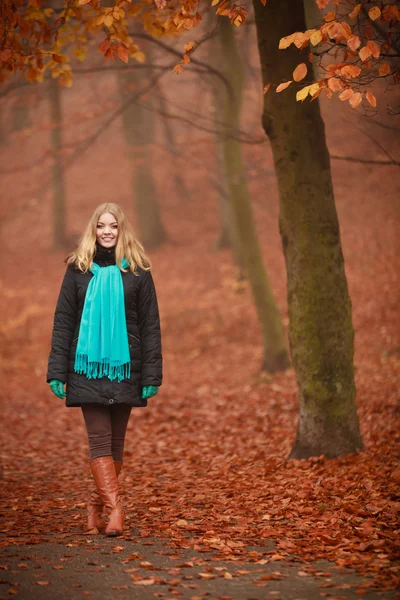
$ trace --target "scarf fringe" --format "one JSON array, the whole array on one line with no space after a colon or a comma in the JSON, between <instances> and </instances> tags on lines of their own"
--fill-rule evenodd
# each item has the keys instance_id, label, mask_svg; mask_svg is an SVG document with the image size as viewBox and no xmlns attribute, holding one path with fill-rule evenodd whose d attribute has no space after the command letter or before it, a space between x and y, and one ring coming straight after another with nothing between
<instances>
[{"instance_id":1,"label":"scarf fringe","mask_svg":"<svg viewBox=\"0 0 400 600\"><path fill-rule=\"evenodd\" d=\"M99 362L88 362L88 356L85 354L79 354L77 353L75 358L74 371L81 374L85 374L88 379L100 378L105 376L112 380L118 379L120 383L124 378L130 379L130 361L126 363L122 364L118 361L114 361L109 359L103 359Z\"/></svg>"}]
</instances>

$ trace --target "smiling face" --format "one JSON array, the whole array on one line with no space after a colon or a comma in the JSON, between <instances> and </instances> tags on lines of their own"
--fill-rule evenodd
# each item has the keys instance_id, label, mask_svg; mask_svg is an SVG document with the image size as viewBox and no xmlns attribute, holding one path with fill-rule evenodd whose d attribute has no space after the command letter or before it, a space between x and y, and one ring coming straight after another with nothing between
<instances>
[{"instance_id":1,"label":"smiling face","mask_svg":"<svg viewBox=\"0 0 400 600\"><path fill-rule=\"evenodd\" d=\"M98 243L102 246L106 248L110 248L114 247L117 243L118 237L118 224L113 214L107 212L102 214L99 218L97 223L96 234L96 239Z\"/></svg>"}]
</instances>

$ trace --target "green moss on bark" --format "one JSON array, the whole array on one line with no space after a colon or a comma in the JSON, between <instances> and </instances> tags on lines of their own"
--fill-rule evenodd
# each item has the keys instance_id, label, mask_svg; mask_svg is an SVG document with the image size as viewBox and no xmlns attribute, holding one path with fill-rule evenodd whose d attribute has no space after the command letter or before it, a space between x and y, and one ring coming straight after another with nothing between
<instances>
[{"instance_id":1,"label":"green moss on bark","mask_svg":"<svg viewBox=\"0 0 400 600\"><path fill-rule=\"evenodd\" d=\"M297 434L291 455L298 458L322 454L331 457L362 449L362 445L355 403L355 392L353 365L353 331L350 301L344 267L339 228L332 185L329 156L326 144L324 126L318 101L300 103L295 100L296 89L292 86L278 95L272 88L264 99L263 127L270 140L278 179L280 204L280 229L287 270L290 350L299 388L300 413ZM279 39L292 32L305 29L303 0L283 0L279 3L269 3L264 7L258 0L254 0L254 6L264 84L280 82L289 79L296 66L307 59L295 47L282 51L278 49Z\"/></svg>"}]
</instances>

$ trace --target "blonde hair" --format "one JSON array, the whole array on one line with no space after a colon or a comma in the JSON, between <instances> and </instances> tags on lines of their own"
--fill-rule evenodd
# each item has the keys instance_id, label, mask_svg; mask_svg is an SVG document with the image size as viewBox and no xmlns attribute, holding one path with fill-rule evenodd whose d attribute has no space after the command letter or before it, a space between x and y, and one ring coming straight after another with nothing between
<instances>
[{"instance_id":1,"label":"blonde hair","mask_svg":"<svg viewBox=\"0 0 400 600\"><path fill-rule=\"evenodd\" d=\"M96 234L97 224L102 214L109 212L114 216L118 224L118 238L115 250L115 255L116 263L122 271L127 272L129 269L133 274L138 275L136 271L137 266L144 270L151 270L151 260L147 257L143 246L136 237L131 226L122 209L116 203L103 203L96 208L89 221L76 249L68 255L65 261L69 265L74 265L83 272L87 272L92 266L96 248ZM129 261L130 265L127 269L122 268L121 263L124 256Z\"/></svg>"}]
</instances>

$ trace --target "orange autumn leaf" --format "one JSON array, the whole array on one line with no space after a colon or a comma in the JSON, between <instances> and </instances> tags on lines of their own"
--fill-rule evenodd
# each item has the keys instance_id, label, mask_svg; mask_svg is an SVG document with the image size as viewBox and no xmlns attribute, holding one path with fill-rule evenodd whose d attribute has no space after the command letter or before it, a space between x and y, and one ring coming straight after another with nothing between
<instances>
[{"instance_id":1,"label":"orange autumn leaf","mask_svg":"<svg viewBox=\"0 0 400 600\"><path fill-rule=\"evenodd\" d=\"M381 15L381 11L379 7L377 6L373 6L368 12L368 14L371 20L377 20Z\"/></svg>"},{"instance_id":2,"label":"orange autumn leaf","mask_svg":"<svg viewBox=\"0 0 400 600\"><path fill-rule=\"evenodd\" d=\"M304 101L306 97L307 97L311 86L309 85L303 88L296 93L296 100L299 101Z\"/></svg>"},{"instance_id":3,"label":"orange autumn leaf","mask_svg":"<svg viewBox=\"0 0 400 600\"><path fill-rule=\"evenodd\" d=\"M121 45L119 45L117 49L117 54L120 59L121 60L126 63L128 63L128 61L129 55L128 50L125 46Z\"/></svg>"},{"instance_id":4,"label":"orange autumn leaf","mask_svg":"<svg viewBox=\"0 0 400 600\"><path fill-rule=\"evenodd\" d=\"M355 92L349 99L349 104L350 104L352 108L356 108L362 101L362 94L359 92Z\"/></svg>"},{"instance_id":5,"label":"orange autumn leaf","mask_svg":"<svg viewBox=\"0 0 400 600\"><path fill-rule=\"evenodd\" d=\"M291 34L291 35L281 38L279 42L279 49L285 49L291 45L293 41L296 34Z\"/></svg>"},{"instance_id":6,"label":"orange autumn leaf","mask_svg":"<svg viewBox=\"0 0 400 600\"><path fill-rule=\"evenodd\" d=\"M310 41L313 46L318 45L316 44L320 43L323 38L322 32L320 30L316 30L310 37Z\"/></svg>"},{"instance_id":7,"label":"orange autumn leaf","mask_svg":"<svg viewBox=\"0 0 400 600\"><path fill-rule=\"evenodd\" d=\"M354 95L354 92L352 88L347 88L346 90L342 92L339 96L339 99L342 101L348 100L350 98Z\"/></svg>"},{"instance_id":8,"label":"orange autumn leaf","mask_svg":"<svg viewBox=\"0 0 400 600\"><path fill-rule=\"evenodd\" d=\"M307 65L304 63L300 63L295 69L293 72L293 80L297 82L302 80L307 74Z\"/></svg>"},{"instance_id":9,"label":"orange autumn leaf","mask_svg":"<svg viewBox=\"0 0 400 600\"><path fill-rule=\"evenodd\" d=\"M289 81L279 84L276 90L277 94L278 93L282 91L288 87L292 82L292 80L289 80Z\"/></svg>"},{"instance_id":10,"label":"orange autumn leaf","mask_svg":"<svg viewBox=\"0 0 400 600\"><path fill-rule=\"evenodd\" d=\"M359 47L361 44L360 38L356 35L352 35L347 41L347 46L352 50L355 52Z\"/></svg>"},{"instance_id":11,"label":"orange autumn leaf","mask_svg":"<svg viewBox=\"0 0 400 600\"><path fill-rule=\"evenodd\" d=\"M359 66L355 65L346 65L341 68L341 73L345 76L347 75L354 78L359 76L361 72L361 68Z\"/></svg>"},{"instance_id":12,"label":"orange autumn leaf","mask_svg":"<svg viewBox=\"0 0 400 600\"><path fill-rule=\"evenodd\" d=\"M385 63L379 66L378 72L380 76L385 76L389 74L390 74L391 70L390 65L387 63Z\"/></svg>"},{"instance_id":13,"label":"orange autumn leaf","mask_svg":"<svg viewBox=\"0 0 400 600\"><path fill-rule=\"evenodd\" d=\"M177 64L173 69L173 73L174 72L178 74L180 74L183 70L183 68L181 64Z\"/></svg>"},{"instance_id":14,"label":"orange autumn leaf","mask_svg":"<svg viewBox=\"0 0 400 600\"><path fill-rule=\"evenodd\" d=\"M324 20L327 22L334 20L336 16L336 13L334 12L329 12L324 16Z\"/></svg>"},{"instance_id":15,"label":"orange autumn leaf","mask_svg":"<svg viewBox=\"0 0 400 600\"><path fill-rule=\"evenodd\" d=\"M370 49L366 46L365 46L359 51L359 55L362 61L365 62L371 55L372 54Z\"/></svg>"},{"instance_id":16,"label":"orange autumn leaf","mask_svg":"<svg viewBox=\"0 0 400 600\"><path fill-rule=\"evenodd\" d=\"M376 107L377 104L375 96L370 92L368 91L366 94L366 98L370 105L374 107Z\"/></svg>"},{"instance_id":17,"label":"orange autumn leaf","mask_svg":"<svg viewBox=\"0 0 400 600\"><path fill-rule=\"evenodd\" d=\"M378 45L375 41L371 40L370 39L367 43L367 46L371 53L371 54L374 58L378 58L380 54L380 49Z\"/></svg>"},{"instance_id":18,"label":"orange autumn leaf","mask_svg":"<svg viewBox=\"0 0 400 600\"><path fill-rule=\"evenodd\" d=\"M343 89L343 85L341 81L335 77L332 77L328 79L328 85L330 89L334 92L337 92L342 90Z\"/></svg>"},{"instance_id":19,"label":"orange autumn leaf","mask_svg":"<svg viewBox=\"0 0 400 600\"><path fill-rule=\"evenodd\" d=\"M272 84L270 83L269 83L264 87L263 91L264 95L267 93L270 88Z\"/></svg>"}]
</instances>

